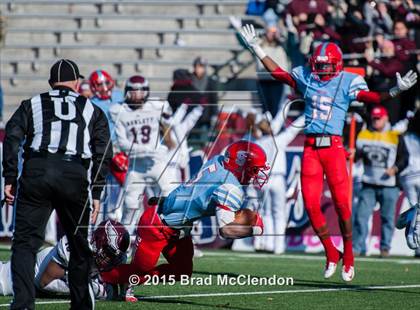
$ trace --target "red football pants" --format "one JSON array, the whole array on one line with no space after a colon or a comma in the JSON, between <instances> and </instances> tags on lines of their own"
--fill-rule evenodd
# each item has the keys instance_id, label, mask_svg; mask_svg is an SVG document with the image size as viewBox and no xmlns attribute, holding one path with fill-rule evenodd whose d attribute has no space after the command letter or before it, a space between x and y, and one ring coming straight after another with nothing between
<instances>
[{"instance_id":1,"label":"red football pants","mask_svg":"<svg viewBox=\"0 0 420 310\"><path fill-rule=\"evenodd\" d=\"M134 256L130 264L123 264L112 270L101 274L104 281L108 283L117 284L128 283L131 275L136 274L139 278L141 284L146 280L145 275L156 275L160 277L173 276L178 281L181 275L186 275L191 276L193 267L193 255L194 251L191 237L179 238L179 232L163 224L156 211L156 206L146 209L139 221L137 229L137 248ZM168 262L167 264L162 264L156 267L158 261L161 253L162 253Z\"/></svg>"},{"instance_id":2,"label":"red football pants","mask_svg":"<svg viewBox=\"0 0 420 310\"><path fill-rule=\"evenodd\" d=\"M306 137L302 162L301 183L304 205L312 225L315 230L325 225L326 221L321 209L321 197L323 188L324 174L325 174L332 196L336 211L341 220L345 221L351 218L351 211L349 203L349 181L346 163L346 152L343 146L341 136L331 136L331 147L319 148L314 147L315 137Z\"/></svg>"}]
</instances>

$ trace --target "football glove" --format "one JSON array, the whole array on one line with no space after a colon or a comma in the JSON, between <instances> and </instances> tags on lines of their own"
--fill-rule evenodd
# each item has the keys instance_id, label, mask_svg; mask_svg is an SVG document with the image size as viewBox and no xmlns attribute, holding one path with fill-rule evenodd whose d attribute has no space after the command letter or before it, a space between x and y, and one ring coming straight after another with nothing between
<instances>
[{"instance_id":1,"label":"football glove","mask_svg":"<svg viewBox=\"0 0 420 310\"><path fill-rule=\"evenodd\" d=\"M405 73L404 77L401 77L400 73L397 72L396 75L397 81L397 85L392 88L389 92L390 96L393 97L397 96L400 93L409 89L417 83L417 73L412 70L411 70L406 74Z\"/></svg>"},{"instance_id":2,"label":"football glove","mask_svg":"<svg viewBox=\"0 0 420 310\"><path fill-rule=\"evenodd\" d=\"M259 39L252 24L246 24L246 25L242 27L242 31L240 33L242 38L246 44L249 49L260 59L262 59L267 56L266 55L266 54L260 46L259 43Z\"/></svg>"}]
</instances>

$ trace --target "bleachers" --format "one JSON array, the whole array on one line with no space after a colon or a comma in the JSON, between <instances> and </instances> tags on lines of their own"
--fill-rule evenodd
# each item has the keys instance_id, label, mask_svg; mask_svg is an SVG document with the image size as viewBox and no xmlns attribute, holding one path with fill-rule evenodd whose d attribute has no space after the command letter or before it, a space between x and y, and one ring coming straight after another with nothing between
<instances>
[{"instance_id":1,"label":"bleachers","mask_svg":"<svg viewBox=\"0 0 420 310\"><path fill-rule=\"evenodd\" d=\"M153 0L58 0L54 1L34 0L30 1L16 0L0 0L0 9L6 22L6 36L0 51L0 63L1 81L4 92L6 106L4 112L6 118L20 100L48 87L47 82L49 67L58 58L70 58L79 63L81 71L86 75L99 67L106 69L117 78L120 85L129 75L140 72L151 80L153 90L161 93L164 98L164 92L169 90L172 80L172 71L178 68L190 68L194 57L201 55L209 60L210 72L216 72L223 80L232 75L231 62L248 62L252 59L249 53L244 52L229 24L229 15L242 16L245 10L247 0ZM245 69L245 75L254 76L254 68Z\"/></svg>"}]
</instances>

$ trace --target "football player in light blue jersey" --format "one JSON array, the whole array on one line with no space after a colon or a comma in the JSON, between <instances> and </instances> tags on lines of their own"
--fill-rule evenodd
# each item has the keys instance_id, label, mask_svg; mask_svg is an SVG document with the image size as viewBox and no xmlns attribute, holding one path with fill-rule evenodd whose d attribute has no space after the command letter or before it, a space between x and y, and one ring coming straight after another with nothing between
<instances>
[{"instance_id":1,"label":"football player in light blue jersey","mask_svg":"<svg viewBox=\"0 0 420 310\"><path fill-rule=\"evenodd\" d=\"M89 81L93 96L90 100L96 105L104 112L107 117L111 135L111 138L114 142L115 136L114 123L111 116L110 111L110 107L114 104L122 104L125 100L123 92L120 90L115 88L115 83L113 79L109 73L104 70L97 70L92 72L89 78Z\"/></svg>"},{"instance_id":2,"label":"football player in light blue jersey","mask_svg":"<svg viewBox=\"0 0 420 310\"><path fill-rule=\"evenodd\" d=\"M417 74L411 71L403 77L396 73L397 85L384 93L372 92L368 90L366 83L361 76L343 71L342 52L336 44L328 42L322 43L316 48L309 61L309 66L300 66L295 68L289 73L280 68L264 51L259 45L259 40L252 25L245 25L242 30L241 35L248 48L260 59L266 69L276 79L290 86L302 95L305 102L305 131L306 137L303 155L301 179L302 193L306 211L313 227L325 249L327 259L324 274L325 279L332 277L336 270L339 261L343 259L342 276L343 281L351 281L354 276L354 257L352 249L352 238L351 209L349 195L349 181L346 163L346 153L342 141L342 134L347 110L351 102L355 100L362 102L379 104L382 100L397 96L401 92L410 88L417 83ZM344 253L340 252L332 242L325 219L321 210L321 197L323 186L324 174L327 180L338 216L344 247Z\"/></svg>"},{"instance_id":3,"label":"football player in light blue jersey","mask_svg":"<svg viewBox=\"0 0 420 310\"><path fill-rule=\"evenodd\" d=\"M189 232L194 221L206 216L216 216L219 232L224 238L241 238L263 234L263 223L259 214L248 210L240 214L245 217L238 219L237 211L242 210L243 206L244 192L242 187L251 183L261 188L267 181L269 176L264 172L269 169L266 163L267 158L263 149L256 144L248 141L241 140L230 145L227 149L224 156L216 156L208 161L193 180L180 186L170 193L168 197L146 210L140 219L137 230L137 248L130 264L121 265L109 272L101 274L104 281L113 284L123 284L129 282L130 276L137 274L138 284L144 282L151 275L157 275L159 279L169 279L179 280L182 275L191 275L193 263L193 243ZM155 267L162 252L169 263Z\"/></svg>"}]
</instances>

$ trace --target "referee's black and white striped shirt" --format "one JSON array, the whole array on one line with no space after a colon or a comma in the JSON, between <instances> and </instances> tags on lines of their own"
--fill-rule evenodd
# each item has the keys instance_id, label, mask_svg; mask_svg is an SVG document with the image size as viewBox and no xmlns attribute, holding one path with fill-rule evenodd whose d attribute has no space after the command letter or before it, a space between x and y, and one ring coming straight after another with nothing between
<instances>
[{"instance_id":1,"label":"referee's black and white striped shirt","mask_svg":"<svg viewBox=\"0 0 420 310\"><path fill-rule=\"evenodd\" d=\"M37 152L45 152L79 156L93 161L92 170L92 176L96 176L95 183L102 183L106 173L107 166L112 156L112 147L108 146L110 139L110 135L107 118L103 111L84 97L64 86L59 86L50 91L36 96L28 100L24 100L8 122L6 126L6 133L3 150L3 174L6 184L15 184L18 173L18 156L20 144L24 141L24 153Z\"/></svg>"}]
</instances>

